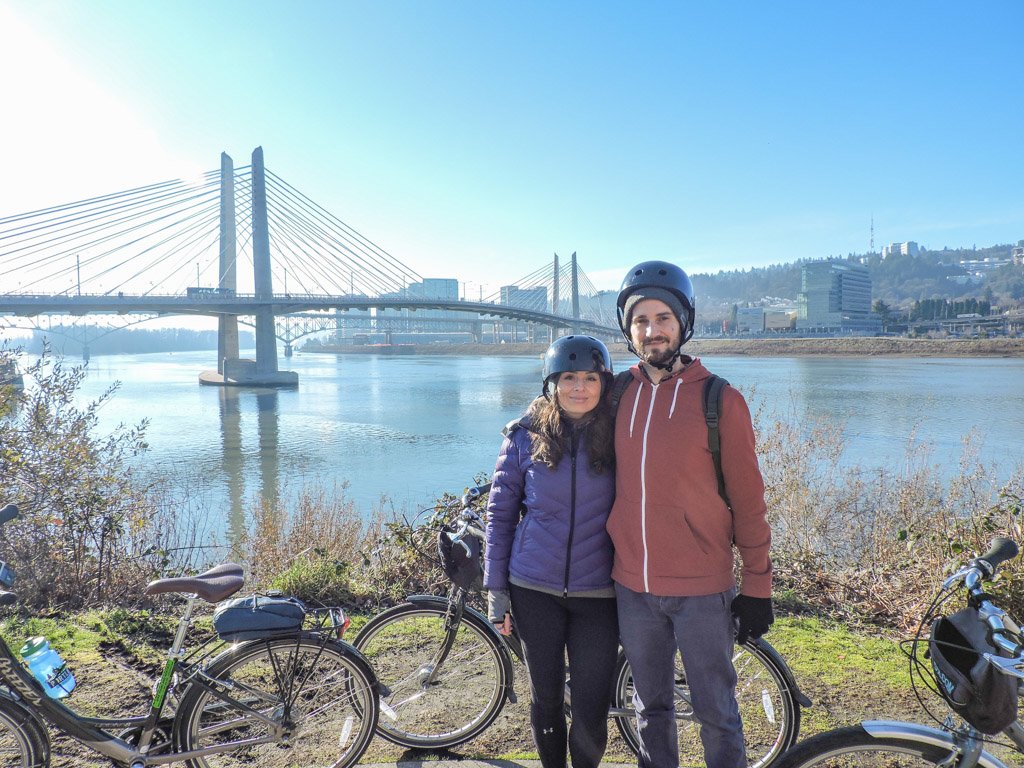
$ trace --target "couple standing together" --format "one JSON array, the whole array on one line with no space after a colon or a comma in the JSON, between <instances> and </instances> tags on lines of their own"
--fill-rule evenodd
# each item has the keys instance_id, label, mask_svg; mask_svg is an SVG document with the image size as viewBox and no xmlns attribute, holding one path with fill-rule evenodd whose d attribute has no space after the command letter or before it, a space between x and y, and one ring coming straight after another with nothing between
<instances>
[{"instance_id":1,"label":"couple standing together","mask_svg":"<svg viewBox=\"0 0 1024 768\"><path fill-rule=\"evenodd\" d=\"M742 395L730 387L723 390L719 418L722 488L709 445L702 390L710 372L680 350L694 331L694 293L685 271L667 262L647 261L627 273L617 300L618 320L629 347L640 359L616 405L609 400L613 369L605 344L588 336L566 336L554 341L544 357L542 393L519 420L510 424L497 461L488 508L485 585L489 592L488 618L506 632L511 611L524 644L531 683L531 727L543 768L566 768L567 749L573 768L597 768L605 751L613 669L620 641L633 671L641 768L677 768L678 754L673 684L676 649L681 655L708 768L746 767L742 726L735 697L734 642L761 636L772 624L770 534L750 415ZM573 687L571 727L567 728L563 699L566 654ZM739 595L734 574L734 546L742 559Z\"/></svg>"}]
</instances>

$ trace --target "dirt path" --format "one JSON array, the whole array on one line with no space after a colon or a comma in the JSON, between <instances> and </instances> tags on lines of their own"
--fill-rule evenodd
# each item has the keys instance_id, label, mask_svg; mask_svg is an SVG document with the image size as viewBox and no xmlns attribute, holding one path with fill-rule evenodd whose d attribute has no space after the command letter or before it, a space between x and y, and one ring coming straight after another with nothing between
<instances>
[{"instance_id":1,"label":"dirt path","mask_svg":"<svg viewBox=\"0 0 1024 768\"><path fill-rule=\"evenodd\" d=\"M143 711L148 703L151 683L146 674L153 670L143 668L129 655L112 646L104 646L99 653L78 654L69 660L78 680L78 686L68 703L81 713L93 716L116 714L124 715ZM816 680L798 675L798 684L814 705L802 713L801 738L841 725L851 724L863 719L907 719L920 722L927 722L912 694L895 692L893 688L834 690ZM523 665L516 663L515 688L519 698L518 704L507 704L496 722L478 738L452 751L449 756L486 759L502 757L535 757L535 752L529 730L528 712L529 688ZM52 768L100 768L109 765L68 739L54 738ZM424 754L411 752L377 737L373 740L361 763L392 763L400 760L423 758ZM612 725L606 759L610 762L632 763L634 759Z\"/></svg>"}]
</instances>

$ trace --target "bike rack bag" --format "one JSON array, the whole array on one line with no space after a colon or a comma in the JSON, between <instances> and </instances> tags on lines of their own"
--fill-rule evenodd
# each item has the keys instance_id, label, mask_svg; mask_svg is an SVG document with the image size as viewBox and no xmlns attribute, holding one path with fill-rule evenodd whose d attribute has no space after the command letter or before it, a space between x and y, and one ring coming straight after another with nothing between
<instances>
[{"instance_id":1,"label":"bike rack bag","mask_svg":"<svg viewBox=\"0 0 1024 768\"><path fill-rule=\"evenodd\" d=\"M222 639L230 641L238 641L265 638L297 631L301 628L306 613L304 604L296 598L255 595L231 600L220 603L215 610L213 620L215 630Z\"/></svg>"}]
</instances>

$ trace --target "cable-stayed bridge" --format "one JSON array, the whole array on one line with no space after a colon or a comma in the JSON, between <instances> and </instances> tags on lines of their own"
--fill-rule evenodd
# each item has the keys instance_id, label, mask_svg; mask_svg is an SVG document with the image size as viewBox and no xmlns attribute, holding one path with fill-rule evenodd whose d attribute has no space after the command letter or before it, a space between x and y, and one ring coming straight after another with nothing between
<instances>
[{"instance_id":1,"label":"cable-stayed bridge","mask_svg":"<svg viewBox=\"0 0 1024 768\"><path fill-rule=\"evenodd\" d=\"M355 325L378 331L446 326L464 328L479 338L487 324L521 323L550 330L551 337L566 330L610 337L618 334L614 319L574 257L560 263L558 258L492 295L460 296L458 278L425 278L264 167L262 149L256 148L251 165L236 169L225 153L220 168L192 181L169 181L0 219L0 316L9 325L39 327L41 317L83 318L100 315L121 317L124 325L166 315L201 315L218 317L217 373L203 376L205 383L294 385L295 374L277 368L277 340L283 341L287 355L297 338ZM256 327L256 361L238 359L238 322Z\"/></svg>"}]
</instances>

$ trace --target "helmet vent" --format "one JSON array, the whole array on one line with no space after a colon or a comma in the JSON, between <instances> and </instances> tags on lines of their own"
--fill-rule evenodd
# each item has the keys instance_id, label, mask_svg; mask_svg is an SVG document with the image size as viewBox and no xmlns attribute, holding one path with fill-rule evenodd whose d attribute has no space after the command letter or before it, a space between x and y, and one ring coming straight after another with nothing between
<instances>
[{"instance_id":1,"label":"helmet vent","mask_svg":"<svg viewBox=\"0 0 1024 768\"><path fill-rule=\"evenodd\" d=\"M577 358L577 357L576 353L572 353L568 356L571 361L575 361Z\"/></svg>"}]
</instances>

